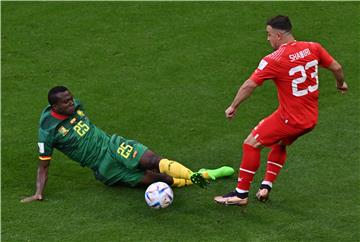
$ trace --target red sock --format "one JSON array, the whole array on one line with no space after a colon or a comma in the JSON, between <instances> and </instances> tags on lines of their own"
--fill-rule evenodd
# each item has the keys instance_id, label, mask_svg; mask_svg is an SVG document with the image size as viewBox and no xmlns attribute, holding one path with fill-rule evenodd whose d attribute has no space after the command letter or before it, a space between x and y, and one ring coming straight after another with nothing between
<instances>
[{"instance_id":1,"label":"red sock","mask_svg":"<svg viewBox=\"0 0 360 242\"><path fill-rule=\"evenodd\" d=\"M243 144L243 151L242 162L241 162L239 174L237 188L243 190L244 192L249 190L252 181L255 173L258 169L260 165L260 153L261 149L255 148L247 144Z\"/></svg>"},{"instance_id":2,"label":"red sock","mask_svg":"<svg viewBox=\"0 0 360 242\"><path fill-rule=\"evenodd\" d=\"M273 183L276 179L280 172L285 162L286 158L286 146L276 144L274 145L273 145L271 150L268 156L267 166L264 181L265 181Z\"/></svg>"}]
</instances>

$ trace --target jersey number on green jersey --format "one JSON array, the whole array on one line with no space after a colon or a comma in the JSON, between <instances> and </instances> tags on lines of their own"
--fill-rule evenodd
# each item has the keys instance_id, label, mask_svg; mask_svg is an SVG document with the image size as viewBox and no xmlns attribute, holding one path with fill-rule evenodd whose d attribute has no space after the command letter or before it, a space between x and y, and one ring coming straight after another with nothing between
<instances>
[{"instance_id":1,"label":"jersey number on green jersey","mask_svg":"<svg viewBox=\"0 0 360 242\"><path fill-rule=\"evenodd\" d=\"M81 137L86 134L89 130L90 129L88 125L81 120L81 121L78 122L73 128L79 135Z\"/></svg>"},{"instance_id":2,"label":"jersey number on green jersey","mask_svg":"<svg viewBox=\"0 0 360 242\"><path fill-rule=\"evenodd\" d=\"M117 151L117 153L126 159L128 158L131 153L133 149L134 148L130 145L126 144L125 143L126 142L121 143Z\"/></svg>"}]
</instances>

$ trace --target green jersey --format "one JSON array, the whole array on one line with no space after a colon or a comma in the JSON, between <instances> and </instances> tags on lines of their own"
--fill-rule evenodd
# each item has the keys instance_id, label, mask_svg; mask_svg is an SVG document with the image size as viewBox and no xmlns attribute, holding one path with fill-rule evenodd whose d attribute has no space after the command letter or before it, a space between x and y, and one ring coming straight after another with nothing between
<instances>
[{"instance_id":1,"label":"green jersey","mask_svg":"<svg viewBox=\"0 0 360 242\"><path fill-rule=\"evenodd\" d=\"M139 161L148 148L142 144L134 140L129 140L115 134L110 136L90 122L90 120L85 116L83 108L79 101L75 99L75 113L70 116L63 116L52 111L50 106L47 106L42 113L40 120L39 137L39 143L38 141L40 160L51 160L52 153L54 148L58 149L71 159L77 162L82 166L88 167L92 169L96 178L107 185L112 185L120 181L131 186L135 186L143 179L144 171L138 168Z\"/></svg>"},{"instance_id":2,"label":"green jersey","mask_svg":"<svg viewBox=\"0 0 360 242\"><path fill-rule=\"evenodd\" d=\"M102 160L107 151L108 145L109 147L110 136L90 122L90 121L85 115L82 106L79 101L75 100L75 113L69 117L60 115L56 113L52 112L50 105L46 107L42 113L40 120L39 137L39 142L38 142L40 158L42 160L50 160L53 152L53 147L61 151L71 159L77 162L82 166L85 166L93 169L98 166L98 162Z\"/></svg>"}]
</instances>

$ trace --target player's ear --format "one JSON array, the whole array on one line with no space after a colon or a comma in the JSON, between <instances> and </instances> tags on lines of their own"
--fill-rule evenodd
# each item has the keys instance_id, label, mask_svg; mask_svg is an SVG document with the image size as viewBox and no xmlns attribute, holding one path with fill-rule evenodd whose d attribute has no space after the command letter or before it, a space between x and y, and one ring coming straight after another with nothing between
<instances>
[{"instance_id":1,"label":"player's ear","mask_svg":"<svg viewBox=\"0 0 360 242\"><path fill-rule=\"evenodd\" d=\"M56 104L52 104L51 107L52 110L56 112L58 111L58 108Z\"/></svg>"}]
</instances>

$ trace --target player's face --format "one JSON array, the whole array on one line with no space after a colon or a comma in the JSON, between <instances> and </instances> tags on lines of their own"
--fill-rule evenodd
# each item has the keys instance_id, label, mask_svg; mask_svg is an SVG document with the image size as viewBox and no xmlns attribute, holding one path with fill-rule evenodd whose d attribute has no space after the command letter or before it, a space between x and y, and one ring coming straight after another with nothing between
<instances>
[{"instance_id":1,"label":"player's face","mask_svg":"<svg viewBox=\"0 0 360 242\"><path fill-rule=\"evenodd\" d=\"M75 109L74 100L72 95L69 91L65 91L57 94L57 103L53 105L53 110L58 113L64 115L70 116L70 115L74 114Z\"/></svg>"},{"instance_id":2,"label":"player's face","mask_svg":"<svg viewBox=\"0 0 360 242\"><path fill-rule=\"evenodd\" d=\"M266 29L267 33L267 39L269 42L271 46L274 50L276 50L278 49L280 45L281 33L277 30L272 28L271 26L267 25Z\"/></svg>"}]
</instances>

